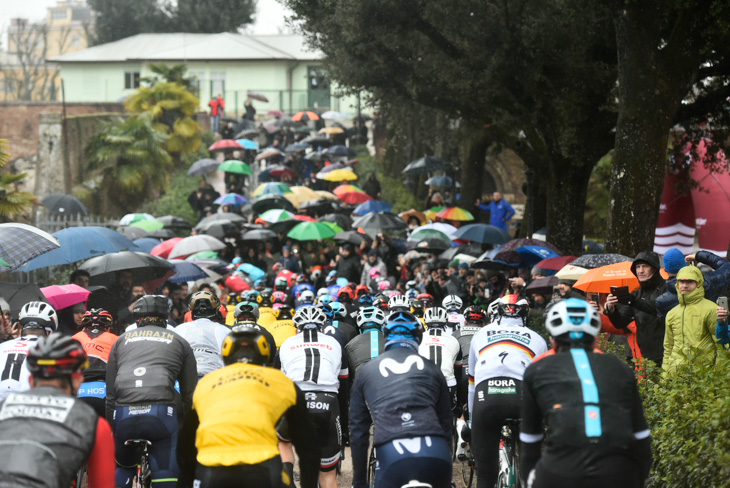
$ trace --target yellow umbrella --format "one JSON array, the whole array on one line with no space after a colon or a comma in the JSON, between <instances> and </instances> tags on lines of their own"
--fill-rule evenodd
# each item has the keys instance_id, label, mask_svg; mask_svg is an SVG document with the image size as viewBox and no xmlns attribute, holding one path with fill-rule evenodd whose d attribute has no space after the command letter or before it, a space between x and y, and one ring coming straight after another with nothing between
<instances>
[{"instance_id":1,"label":"yellow umbrella","mask_svg":"<svg viewBox=\"0 0 730 488\"><path fill-rule=\"evenodd\" d=\"M339 200L337 196L330 192L321 190L315 191L316 195L318 195L314 198L324 198L332 200Z\"/></svg>"},{"instance_id":2,"label":"yellow umbrella","mask_svg":"<svg viewBox=\"0 0 730 488\"><path fill-rule=\"evenodd\" d=\"M343 128L337 127L327 127L319 130L320 135L321 134L326 134L330 135L335 134L341 134L345 132Z\"/></svg>"},{"instance_id":3,"label":"yellow umbrella","mask_svg":"<svg viewBox=\"0 0 730 488\"><path fill-rule=\"evenodd\" d=\"M302 203L316 199L320 197L316 192L309 188L304 186L290 186L291 193L284 194L284 197L288 199L294 206L298 208Z\"/></svg>"},{"instance_id":4,"label":"yellow umbrella","mask_svg":"<svg viewBox=\"0 0 730 488\"><path fill-rule=\"evenodd\" d=\"M324 180L337 182L344 181L350 181L357 180L358 176L350 169L336 169L325 174Z\"/></svg>"}]
</instances>

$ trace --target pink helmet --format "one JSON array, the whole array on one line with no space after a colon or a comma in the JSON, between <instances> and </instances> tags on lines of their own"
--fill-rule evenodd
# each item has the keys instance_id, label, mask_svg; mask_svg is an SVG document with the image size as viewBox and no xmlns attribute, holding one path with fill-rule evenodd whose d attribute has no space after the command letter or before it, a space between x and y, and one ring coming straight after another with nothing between
<instances>
[{"instance_id":1,"label":"pink helmet","mask_svg":"<svg viewBox=\"0 0 730 488\"><path fill-rule=\"evenodd\" d=\"M389 281L387 280L382 280L378 285L378 287L381 292L387 290L391 289L391 285Z\"/></svg>"},{"instance_id":2,"label":"pink helmet","mask_svg":"<svg viewBox=\"0 0 730 488\"><path fill-rule=\"evenodd\" d=\"M272 293L273 304L280 303L282 304L286 302L287 298L287 294L281 291L276 291Z\"/></svg>"},{"instance_id":3,"label":"pink helmet","mask_svg":"<svg viewBox=\"0 0 730 488\"><path fill-rule=\"evenodd\" d=\"M376 278L381 277L381 272L380 270L376 268L372 268L369 272L369 276L371 280L375 280Z\"/></svg>"}]
</instances>

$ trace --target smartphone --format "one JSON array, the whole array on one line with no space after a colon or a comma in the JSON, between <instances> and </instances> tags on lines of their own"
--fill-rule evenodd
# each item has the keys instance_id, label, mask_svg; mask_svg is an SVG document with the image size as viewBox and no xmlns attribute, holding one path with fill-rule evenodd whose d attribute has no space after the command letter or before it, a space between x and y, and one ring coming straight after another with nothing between
<instances>
[{"instance_id":1,"label":"smartphone","mask_svg":"<svg viewBox=\"0 0 730 488\"><path fill-rule=\"evenodd\" d=\"M598 301L598 294L594 293L587 293L586 296L587 301L592 301L597 303Z\"/></svg>"},{"instance_id":2,"label":"smartphone","mask_svg":"<svg viewBox=\"0 0 730 488\"><path fill-rule=\"evenodd\" d=\"M624 296L629 294L629 290L628 286L611 286L610 289L610 293L615 296L618 297Z\"/></svg>"},{"instance_id":3,"label":"smartphone","mask_svg":"<svg viewBox=\"0 0 730 488\"><path fill-rule=\"evenodd\" d=\"M556 299L560 297L560 290L558 286L556 285L554 286L553 287L553 299Z\"/></svg>"},{"instance_id":4,"label":"smartphone","mask_svg":"<svg viewBox=\"0 0 730 488\"><path fill-rule=\"evenodd\" d=\"M722 297L718 297L717 301L717 305L720 307L726 309L724 310L728 310L728 297L720 296Z\"/></svg>"}]
</instances>

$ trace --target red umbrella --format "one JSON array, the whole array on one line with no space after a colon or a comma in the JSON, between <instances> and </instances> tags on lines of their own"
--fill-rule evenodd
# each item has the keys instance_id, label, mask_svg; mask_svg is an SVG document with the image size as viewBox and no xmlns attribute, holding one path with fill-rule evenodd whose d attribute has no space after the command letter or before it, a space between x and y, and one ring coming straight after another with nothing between
<instances>
[{"instance_id":1,"label":"red umbrella","mask_svg":"<svg viewBox=\"0 0 730 488\"><path fill-rule=\"evenodd\" d=\"M557 271L561 269L573 261L578 258L575 256L558 256L560 257L555 257L544 259L537 263L535 267L546 270L553 270Z\"/></svg>"},{"instance_id":2,"label":"red umbrella","mask_svg":"<svg viewBox=\"0 0 730 488\"><path fill-rule=\"evenodd\" d=\"M307 215L299 214L292 216L293 219L301 220L302 221L317 222L317 219L311 217Z\"/></svg>"},{"instance_id":3,"label":"red umbrella","mask_svg":"<svg viewBox=\"0 0 730 488\"><path fill-rule=\"evenodd\" d=\"M232 139L223 139L218 141L211 145L208 149L209 151L218 150L226 150L241 149L245 148L239 143Z\"/></svg>"},{"instance_id":4,"label":"red umbrella","mask_svg":"<svg viewBox=\"0 0 730 488\"><path fill-rule=\"evenodd\" d=\"M311 111L303 111L295 114L292 118L293 121L319 120L320 118L317 114Z\"/></svg>"},{"instance_id":5,"label":"red umbrella","mask_svg":"<svg viewBox=\"0 0 730 488\"><path fill-rule=\"evenodd\" d=\"M271 176L275 177L280 178L286 175L290 178L294 178L298 175L290 168L286 166L282 165L275 165L270 167L270 168L266 170Z\"/></svg>"},{"instance_id":6,"label":"red umbrella","mask_svg":"<svg viewBox=\"0 0 730 488\"><path fill-rule=\"evenodd\" d=\"M234 275L230 275L225 281L225 286L230 290L235 293L240 293L250 289L249 285L244 279L239 276Z\"/></svg>"},{"instance_id":7,"label":"red umbrella","mask_svg":"<svg viewBox=\"0 0 730 488\"><path fill-rule=\"evenodd\" d=\"M283 112L279 110L274 109L272 110L267 111L267 115L275 116L276 117L280 117L284 115L284 113Z\"/></svg>"},{"instance_id":8,"label":"red umbrella","mask_svg":"<svg viewBox=\"0 0 730 488\"><path fill-rule=\"evenodd\" d=\"M347 184L343 184L334 189L333 192L340 200L351 205L363 203L373 199L356 186Z\"/></svg>"},{"instance_id":9,"label":"red umbrella","mask_svg":"<svg viewBox=\"0 0 730 488\"><path fill-rule=\"evenodd\" d=\"M91 292L84 288L75 284L68 284L66 285L54 285L42 288L41 291L52 306L57 309L61 309L87 301Z\"/></svg>"},{"instance_id":10,"label":"red umbrella","mask_svg":"<svg viewBox=\"0 0 730 488\"><path fill-rule=\"evenodd\" d=\"M151 250L150 254L163 258L163 259L167 259L170 253L176 244L184 238L179 237L175 237L162 242L156 246Z\"/></svg>"}]
</instances>

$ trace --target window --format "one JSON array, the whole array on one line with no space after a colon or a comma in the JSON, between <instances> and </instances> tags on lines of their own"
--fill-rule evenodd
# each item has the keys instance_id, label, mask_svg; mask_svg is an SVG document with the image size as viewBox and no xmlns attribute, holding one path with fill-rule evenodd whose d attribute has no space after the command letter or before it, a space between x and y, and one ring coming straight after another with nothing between
<instances>
[{"instance_id":1,"label":"window","mask_svg":"<svg viewBox=\"0 0 730 488\"><path fill-rule=\"evenodd\" d=\"M225 84L226 72L215 72L211 71L210 74L210 96L211 98L219 94L224 95L225 89Z\"/></svg>"},{"instance_id":2,"label":"window","mask_svg":"<svg viewBox=\"0 0 730 488\"><path fill-rule=\"evenodd\" d=\"M203 85L205 77L205 73L202 71L198 71L194 72L189 72L190 84L191 91L198 97L200 96L201 88L205 85Z\"/></svg>"},{"instance_id":3,"label":"window","mask_svg":"<svg viewBox=\"0 0 730 488\"><path fill-rule=\"evenodd\" d=\"M140 85L140 72L125 72L125 89L137 89Z\"/></svg>"},{"instance_id":4,"label":"window","mask_svg":"<svg viewBox=\"0 0 730 488\"><path fill-rule=\"evenodd\" d=\"M71 39L71 44L70 42L71 47L77 47L81 45L81 36L77 34L74 34Z\"/></svg>"},{"instance_id":5,"label":"window","mask_svg":"<svg viewBox=\"0 0 730 488\"><path fill-rule=\"evenodd\" d=\"M68 10L66 9L53 9L52 12L52 20L66 20L68 16Z\"/></svg>"}]
</instances>

